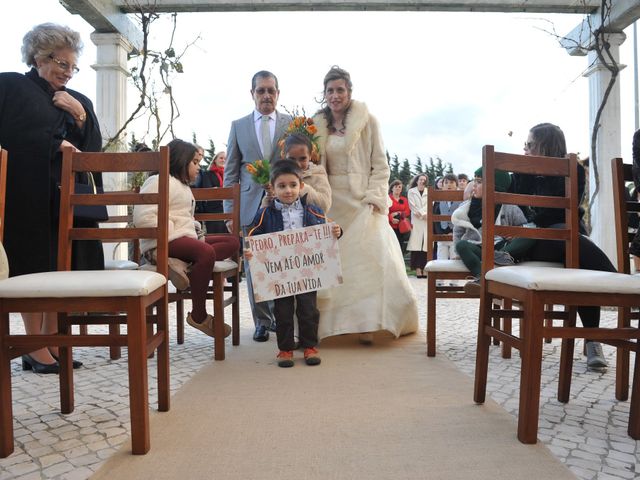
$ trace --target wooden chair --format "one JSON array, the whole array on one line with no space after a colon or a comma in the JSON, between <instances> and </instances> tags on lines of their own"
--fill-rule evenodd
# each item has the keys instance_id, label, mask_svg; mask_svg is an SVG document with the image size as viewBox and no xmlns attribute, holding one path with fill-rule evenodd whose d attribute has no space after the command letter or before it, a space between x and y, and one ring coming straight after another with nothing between
<instances>
[{"instance_id":1,"label":"wooden chair","mask_svg":"<svg viewBox=\"0 0 640 480\"><path fill-rule=\"evenodd\" d=\"M637 328L576 328L576 307L581 305L629 307L638 305L640 298L640 279L626 274L578 269L578 198L577 161L575 155L564 158L535 157L495 152L493 146L484 146L483 151L483 218L492 217L496 203L564 209L567 227L558 229L497 226L490 222L483 223L483 267L474 391L474 399L478 404L485 401L490 344L492 336L520 350L521 362L520 397L517 436L522 443L537 443L542 353L544 337L562 338L558 400L566 403L569 399L571 373L575 338L589 338L636 351L640 332ZM559 240L563 243L566 254L566 268L519 266L493 268L493 239L495 235ZM495 192L494 170L563 177L565 181L565 195L560 197L525 195ZM640 360L636 354L636 360L628 432L633 439L640 439L640 404L638 395L640 386ZM492 324L492 318L509 316L521 319L519 338ZM495 298L516 299L520 304L521 310L494 310L492 304ZM564 319L564 325L559 327L544 324L545 317ZM565 312L545 310L545 305L565 305Z\"/></svg>"},{"instance_id":2,"label":"wooden chair","mask_svg":"<svg viewBox=\"0 0 640 480\"><path fill-rule=\"evenodd\" d=\"M615 158L611 160L612 168L613 196L617 252L617 269L619 273L630 274L630 260L629 245L635 234L629 231L629 217L640 213L640 203L636 198L628 199L625 193L627 190L626 183L633 181L632 164L623 164L622 158ZM618 347L616 358L616 399L623 401L628 399L629 388L629 351ZM636 308L618 308L618 327L630 327L630 321L640 319L640 311Z\"/></svg>"},{"instance_id":3,"label":"wooden chair","mask_svg":"<svg viewBox=\"0 0 640 480\"><path fill-rule=\"evenodd\" d=\"M213 300L213 311L215 336L214 343L214 360L225 360L225 345L224 328L225 318L224 311L227 306L232 305L232 345L238 346L240 341L239 292L239 252L236 252L231 258L216 262L212 274L212 280L207 298ZM233 205L232 211L227 213L195 213L196 219L202 222L215 220L222 221L230 220L235 227L234 231L239 230L240 208L240 185L236 184L231 187L221 188L193 188L192 192L196 201L213 201L231 200ZM170 292L169 297L170 302L177 301L177 340L180 345L184 340L184 300L191 299L191 293L188 289L183 291ZM216 233L216 235L230 235L237 236L237 233ZM231 293L226 298L224 293ZM226 285L227 278L231 282Z\"/></svg>"},{"instance_id":4,"label":"wooden chair","mask_svg":"<svg viewBox=\"0 0 640 480\"><path fill-rule=\"evenodd\" d=\"M65 148L63 154L58 260L58 271L16 276L0 282L0 456L5 457L14 451L10 359L46 346L59 346L61 411L68 414L74 410L72 347L119 346L128 347L128 363L132 450L134 454L145 454L150 447L147 365L147 355L157 349L158 410L168 412L170 403L168 334L167 325L167 260L169 151L165 146L158 152L130 153L84 153ZM98 239L104 241L127 241L136 238L153 238L158 242L159 272L137 271L71 271L71 242L86 239ZM136 204L157 204L159 221L156 228L130 228L126 226L106 228L73 228L73 205L132 205ZM155 194L141 194L129 191L100 194L73 194L75 173L87 171L100 172L121 172L138 171L159 172L159 192ZM14 312L58 312L58 333L49 335L12 335L8 315ZM127 325L126 334L74 334L71 327L75 325L115 324ZM154 304L157 313L148 319L145 312Z\"/></svg>"},{"instance_id":5,"label":"wooden chair","mask_svg":"<svg viewBox=\"0 0 640 480\"><path fill-rule=\"evenodd\" d=\"M471 274L461 260L434 259L434 254L437 242L444 241L453 241L453 234L434 234L434 225L442 221L450 221L451 215L442 215L434 213L434 206L437 202L446 201L454 201L461 202L463 198L463 190L438 190L429 186L427 193L428 204L426 228L427 246L427 264L425 268L427 275L427 325L426 329L427 355L431 357L436 356L436 340L437 298L477 298L477 295L466 294L462 285L445 285L445 282L455 280L468 280Z\"/></svg>"}]
</instances>

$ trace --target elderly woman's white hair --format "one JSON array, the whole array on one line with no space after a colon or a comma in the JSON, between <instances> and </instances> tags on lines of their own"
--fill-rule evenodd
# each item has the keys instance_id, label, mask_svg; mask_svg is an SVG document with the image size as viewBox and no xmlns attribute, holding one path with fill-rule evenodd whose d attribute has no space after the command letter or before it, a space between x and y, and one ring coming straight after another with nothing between
<instances>
[{"instance_id":1,"label":"elderly woman's white hair","mask_svg":"<svg viewBox=\"0 0 640 480\"><path fill-rule=\"evenodd\" d=\"M68 27L52 23L43 23L32 28L23 38L23 44L21 49L23 61L30 67L36 67L36 59L48 57L57 50L66 48L80 54L83 46L79 33L73 30Z\"/></svg>"}]
</instances>

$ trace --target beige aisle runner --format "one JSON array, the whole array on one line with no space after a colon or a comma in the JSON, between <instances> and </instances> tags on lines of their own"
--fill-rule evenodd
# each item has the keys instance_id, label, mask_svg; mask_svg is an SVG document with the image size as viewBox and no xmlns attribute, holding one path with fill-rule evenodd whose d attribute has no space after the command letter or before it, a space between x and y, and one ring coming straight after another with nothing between
<instances>
[{"instance_id":1,"label":"beige aisle runner","mask_svg":"<svg viewBox=\"0 0 640 480\"><path fill-rule=\"evenodd\" d=\"M144 456L132 456L128 445L108 460L92 479L275 480L351 479L355 480L448 479L496 480L503 479L571 479L576 478L541 444L525 446L516 441L516 420L491 400L479 407L472 402L472 379L459 372L442 354L435 358L426 357L423 333L395 340L377 335L373 347L360 346L353 335L324 340L321 348L322 364L316 367L306 366L297 350L295 368L283 369L275 365L275 335L263 345L255 342L243 331L242 346L227 348L227 360L207 365L173 397L170 413L152 413L150 452Z\"/></svg>"}]
</instances>

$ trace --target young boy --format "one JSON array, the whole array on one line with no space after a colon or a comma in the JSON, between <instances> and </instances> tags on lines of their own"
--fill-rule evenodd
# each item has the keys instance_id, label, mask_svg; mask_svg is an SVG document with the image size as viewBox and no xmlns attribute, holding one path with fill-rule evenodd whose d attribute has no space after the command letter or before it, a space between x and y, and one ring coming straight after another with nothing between
<instances>
[{"instance_id":1,"label":"young boy","mask_svg":"<svg viewBox=\"0 0 640 480\"><path fill-rule=\"evenodd\" d=\"M455 257L454 242L439 242L437 244L437 259L442 260L446 260ZM447 201L438 202L438 213L442 215L451 215L459 206L461 202ZM442 190L457 190L458 186L458 178L454 173L450 173L443 176ZM446 234L451 232L453 227L452 223L447 221L442 221L438 226L436 233Z\"/></svg>"},{"instance_id":2,"label":"young boy","mask_svg":"<svg viewBox=\"0 0 640 480\"><path fill-rule=\"evenodd\" d=\"M462 203L452 216L454 245L458 255L473 276L473 280L464 285L465 293L479 295L480 291L482 224L482 166L474 174L472 198ZM496 238L494 246L495 250L494 263L500 266L512 265L523 259L537 240L526 238L516 238L508 240L501 238ZM501 205L494 215L501 225L521 226L527 223L527 219L518 205ZM495 191L507 192L511 182L510 174L502 171L495 171Z\"/></svg>"},{"instance_id":3,"label":"young boy","mask_svg":"<svg viewBox=\"0 0 640 480\"><path fill-rule=\"evenodd\" d=\"M296 162L289 160L282 160L273 165L270 182L275 199L270 205L259 210L253 222L253 226L248 235L270 233L285 230L305 227L325 223L326 217L320 208L311 204L306 204L305 200L300 198L300 191L304 184L302 180L303 173ZM274 299L274 314L276 321L276 332L279 351L277 357L278 367L294 367L293 352L295 347L294 332L294 308L298 320L300 345L304 350L305 364L310 365L317 365L321 363L317 348L319 312L316 306L316 291ZM338 239L341 234L341 228L334 224L332 232ZM252 254L250 250L245 250L245 255L250 259Z\"/></svg>"}]
</instances>

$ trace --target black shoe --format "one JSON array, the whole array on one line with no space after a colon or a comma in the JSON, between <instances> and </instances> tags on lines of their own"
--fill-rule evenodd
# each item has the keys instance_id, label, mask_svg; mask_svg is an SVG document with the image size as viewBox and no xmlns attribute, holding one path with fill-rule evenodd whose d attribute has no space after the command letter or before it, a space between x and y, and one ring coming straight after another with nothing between
<instances>
[{"instance_id":1,"label":"black shoe","mask_svg":"<svg viewBox=\"0 0 640 480\"><path fill-rule=\"evenodd\" d=\"M56 361L52 364L44 364L39 362L34 359L29 355L22 355L21 359L22 361L22 369L26 371L27 370L33 370L34 373L45 374L55 374L59 373L59 365Z\"/></svg>"},{"instance_id":2,"label":"black shoe","mask_svg":"<svg viewBox=\"0 0 640 480\"><path fill-rule=\"evenodd\" d=\"M270 325L268 329L270 332L274 332L274 334L277 330L276 329L276 323L274 320Z\"/></svg>"},{"instance_id":3,"label":"black shoe","mask_svg":"<svg viewBox=\"0 0 640 480\"><path fill-rule=\"evenodd\" d=\"M83 363L79 361L75 360L72 361L73 369L77 369L83 366ZM59 358L55 355L52 352L52 357L58 362L59 362Z\"/></svg>"},{"instance_id":4,"label":"black shoe","mask_svg":"<svg viewBox=\"0 0 640 480\"><path fill-rule=\"evenodd\" d=\"M253 336L253 340L257 342L264 342L268 341L269 337L269 331L268 331L266 326L262 325L258 325L260 326L257 326L255 332Z\"/></svg>"}]
</instances>

